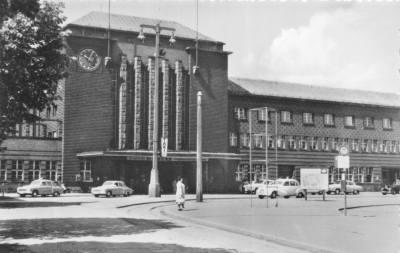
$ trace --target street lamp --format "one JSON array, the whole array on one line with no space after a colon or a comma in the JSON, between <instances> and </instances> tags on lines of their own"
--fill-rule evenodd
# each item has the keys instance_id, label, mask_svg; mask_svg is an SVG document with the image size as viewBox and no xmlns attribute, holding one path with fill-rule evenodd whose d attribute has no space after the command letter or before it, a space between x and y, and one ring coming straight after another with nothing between
<instances>
[{"instance_id":1,"label":"street lamp","mask_svg":"<svg viewBox=\"0 0 400 253\"><path fill-rule=\"evenodd\" d=\"M155 74L154 97L154 110L153 133L153 166L151 171L151 175L149 187L149 197L160 197L161 195L160 187L159 182L157 158L158 148L158 104L159 82L159 65L160 51L159 47L160 41L160 32L163 30L168 30L173 32L176 30L173 28L165 27L161 27L158 22L156 26L150 25L143 25L145 24L140 25L141 31L138 38L144 41L145 37L143 33L143 28L149 28L154 30L156 34L155 55ZM170 43L175 43L175 39L173 37L170 39Z\"/></svg>"}]
</instances>

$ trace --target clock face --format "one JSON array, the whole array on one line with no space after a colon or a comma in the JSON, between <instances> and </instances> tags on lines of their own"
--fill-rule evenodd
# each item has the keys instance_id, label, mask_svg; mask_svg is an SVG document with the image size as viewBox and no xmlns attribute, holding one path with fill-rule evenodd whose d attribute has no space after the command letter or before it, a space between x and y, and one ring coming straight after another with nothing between
<instances>
[{"instance_id":1,"label":"clock face","mask_svg":"<svg viewBox=\"0 0 400 253\"><path fill-rule=\"evenodd\" d=\"M90 71L96 70L100 65L101 62L100 59L99 55L92 49L84 49L79 53L78 58L79 66L85 70Z\"/></svg>"},{"instance_id":2,"label":"clock face","mask_svg":"<svg viewBox=\"0 0 400 253\"><path fill-rule=\"evenodd\" d=\"M348 147L346 146L341 146L339 149L339 153L344 156L348 155L349 151Z\"/></svg>"}]
</instances>

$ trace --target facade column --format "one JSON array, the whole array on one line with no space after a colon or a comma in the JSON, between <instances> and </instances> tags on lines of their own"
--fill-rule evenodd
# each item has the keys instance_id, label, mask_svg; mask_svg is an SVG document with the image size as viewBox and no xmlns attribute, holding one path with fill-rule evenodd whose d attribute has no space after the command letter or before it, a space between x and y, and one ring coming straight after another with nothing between
<instances>
[{"instance_id":1,"label":"facade column","mask_svg":"<svg viewBox=\"0 0 400 253\"><path fill-rule=\"evenodd\" d=\"M121 83L119 91L119 110L118 129L118 149L125 149L126 145L126 108L126 91L127 69L127 60L125 55L122 55L122 60L120 68L120 78L123 79L123 83Z\"/></svg>"},{"instance_id":2,"label":"facade column","mask_svg":"<svg viewBox=\"0 0 400 253\"><path fill-rule=\"evenodd\" d=\"M154 58L149 58L148 61L149 81L149 109L148 120L149 118L148 125L148 149L151 150L153 149L153 134L154 128L153 130L154 118L154 103L155 75L155 63Z\"/></svg>"},{"instance_id":3,"label":"facade column","mask_svg":"<svg viewBox=\"0 0 400 253\"><path fill-rule=\"evenodd\" d=\"M141 138L141 125L142 119L141 110L142 110L141 106L142 84L141 61L141 57L135 57L134 61L135 77L135 84L134 88L135 90L134 111L134 120L133 125L134 123L133 149L137 150L138 149L140 148Z\"/></svg>"},{"instance_id":4,"label":"facade column","mask_svg":"<svg viewBox=\"0 0 400 253\"><path fill-rule=\"evenodd\" d=\"M169 128L168 129L168 125L169 107L170 109L169 100L170 96L169 85L169 64L168 60L163 60L162 63L163 83L162 104L163 104L162 115L162 137L167 138L168 138Z\"/></svg>"},{"instance_id":5,"label":"facade column","mask_svg":"<svg viewBox=\"0 0 400 253\"><path fill-rule=\"evenodd\" d=\"M176 130L175 134L176 138L176 143L175 148L176 150L180 150L182 149L182 145L183 123L183 104L184 94L183 89L184 89L183 85L182 70L182 63L181 61L175 61L176 85Z\"/></svg>"}]
</instances>

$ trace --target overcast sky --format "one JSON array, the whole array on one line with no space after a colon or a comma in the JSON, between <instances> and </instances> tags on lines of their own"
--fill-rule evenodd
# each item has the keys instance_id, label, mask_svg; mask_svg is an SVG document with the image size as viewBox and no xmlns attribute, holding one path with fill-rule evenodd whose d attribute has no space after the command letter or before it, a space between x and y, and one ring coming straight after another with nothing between
<instances>
[{"instance_id":1,"label":"overcast sky","mask_svg":"<svg viewBox=\"0 0 400 253\"><path fill-rule=\"evenodd\" d=\"M400 1L296 1L292 0L282 1L240 1L199 1L199 32L226 44L224 50L234 52L229 57L229 76L290 82L306 84L378 91L400 94L399 61L400 38L399 34L400 22ZM111 2L111 13L175 21L196 30L196 1L176 1L170 0L158 1L116 0ZM67 23L71 22L92 11L108 12L108 0L64 0L65 4L64 15L68 18Z\"/></svg>"}]
</instances>

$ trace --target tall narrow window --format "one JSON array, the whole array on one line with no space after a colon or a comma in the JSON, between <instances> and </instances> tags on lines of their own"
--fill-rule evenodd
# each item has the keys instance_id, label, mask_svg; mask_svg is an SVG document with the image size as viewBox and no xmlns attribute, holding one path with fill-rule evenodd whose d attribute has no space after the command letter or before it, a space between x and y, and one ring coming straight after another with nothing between
<instances>
[{"instance_id":1,"label":"tall narrow window","mask_svg":"<svg viewBox=\"0 0 400 253\"><path fill-rule=\"evenodd\" d=\"M8 160L0 160L0 180L7 180L7 172L6 161Z\"/></svg>"},{"instance_id":2,"label":"tall narrow window","mask_svg":"<svg viewBox=\"0 0 400 253\"><path fill-rule=\"evenodd\" d=\"M269 120L267 116L266 109L262 109L258 110L258 120L261 121L265 121Z\"/></svg>"},{"instance_id":3,"label":"tall narrow window","mask_svg":"<svg viewBox=\"0 0 400 253\"><path fill-rule=\"evenodd\" d=\"M384 139L380 145L380 152L386 152L387 143L386 139L385 141Z\"/></svg>"},{"instance_id":4,"label":"tall narrow window","mask_svg":"<svg viewBox=\"0 0 400 253\"><path fill-rule=\"evenodd\" d=\"M365 176L365 183L372 183L373 181L373 167L366 167L364 171L366 172L364 172Z\"/></svg>"},{"instance_id":5,"label":"tall narrow window","mask_svg":"<svg viewBox=\"0 0 400 253\"><path fill-rule=\"evenodd\" d=\"M392 129L392 119L388 118L383 118L383 128L386 129Z\"/></svg>"},{"instance_id":6,"label":"tall narrow window","mask_svg":"<svg viewBox=\"0 0 400 253\"><path fill-rule=\"evenodd\" d=\"M289 136L288 139L288 144L290 149L295 149L295 137L293 136Z\"/></svg>"},{"instance_id":7,"label":"tall narrow window","mask_svg":"<svg viewBox=\"0 0 400 253\"><path fill-rule=\"evenodd\" d=\"M334 167L332 166L330 167L329 168L329 182L331 182L329 183L334 182Z\"/></svg>"},{"instance_id":8,"label":"tall narrow window","mask_svg":"<svg viewBox=\"0 0 400 253\"><path fill-rule=\"evenodd\" d=\"M352 150L354 151L358 151L358 139L353 139L352 144Z\"/></svg>"},{"instance_id":9,"label":"tall narrow window","mask_svg":"<svg viewBox=\"0 0 400 253\"><path fill-rule=\"evenodd\" d=\"M47 107L46 112L46 118L50 118L51 114L51 107L49 107L51 106Z\"/></svg>"},{"instance_id":10,"label":"tall narrow window","mask_svg":"<svg viewBox=\"0 0 400 253\"><path fill-rule=\"evenodd\" d=\"M273 137L269 135L268 136L267 140L268 138L268 148L273 148L274 147L273 144Z\"/></svg>"},{"instance_id":11,"label":"tall narrow window","mask_svg":"<svg viewBox=\"0 0 400 253\"><path fill-rule=\"evenodd\" d=\"M358 183L364 183L364 173L363 175L364 168L362 167L358 167L357 170L357 179Z\"/></svg>"},{"instance_id":12,"label":"tall narrow window","mask_svg":"<svg viewBox=\"0 0 400 253\"><path fill-rule=\"evenodd\" d=\"M233 132L231 132L230 135L230 146L237 146L237 134Z\"/></svg>"},{"instance_id":13,"label":"tall narrow window","mask_svg":"<svg viewBox=\"0 0 400 253\"><path fill-rule=\"evenodd\" d=\"M52 116L55 117L57 116L57 107L59 106L55 105L54 104L52 112Z\"/></svg>"},{"instance_id":14,"label":"tall narrow window","mask_svg":"<svg viewBox=\"0 0 400 253\"><path fill-rule=\"evenodd\" d=\"M344 138L342 144L343 145L349 146L349 139L348 138Z\"/></svg>"},{"instance_id":15,"label":"tall narrow window","mask_svg":"<svg viewBox=\"0 0 400 253\"><path fill-rule=\"evenodd\" d=\"M92 180L91 175L91 162L89 161L81 161L80 164L80 174L82 181L89 182L93 181Z\"/></svg>"},{"instance_id":16,"label":"tall narrow window","mask_svg":"<svg viewBox=\"0 0 400 253\"><path fill-rule=\"evenodd\" d=\"M389 147L389 151L390 153L394 153L395 151L395 141L390 141L389 144L390 142Z\"/></svg>"},{"instance_id":17,"label":"tall narrow window","mask_svg":"<svg viewBox=\"0 0 400 253\"><path fill-rule=\"evenodd\" d=\"M289 123L292 122L292 118L291 113L290 111L281 111L281 122Z\"/></svg>"},{"instance_id":18,"label":"tall narrow window","mask_svg":"<svg viewBox=\"0 0 400 253\"><path fill-rule=\"evenodd\" d=\"M371 143L371 152L377 152L378 145L377 144L377 140L372 140Z\"/></svg>"},{"instance_id":19,"label":"tall narrow window","mask_svg":"<svg viewBox=\"0 0 400 253\"><path fill-rule=\"evenodd\" d=\"M300 149L307 149L306 137L302 136L301 136L299 141L299 145Z\"/></svg>"},{"instance_id":20,"label":"tall narrow window","mask_svg":"<svg viewBox=\"0 0 400 253\"><path fill-rule=\"evenodd\" d=\"M255 136L255 147L262 148L262 136L258 134L256 135Z\"/></svg>"},{"instance_id":21,"label":"tall narrow window","mask_svg":"<svg viewBox=\"0 0 400 253\"><path fill-rule=\"evenodd\" d=\"M280 148L285 148L284 141L285 136L283 135L278 135L277 138L277 147Z\"/></svg>"},{"instance_id":22,"label":"tall narrow window","mask_svg":"<svg viewBox=\"0 0 400 253\"><path fill-rule=\"evenodd\" d=\"M344 118L344 122L345 126L353 126L355 125L354 120L354 116L345 116Z\"/></svg>"},{"instance_id":23,"label":"tall narrow window","mask_svg":"<svg viewBox=\"0 0 400 253\"><path fill-rule=\"evenodd\" d=\"M235 118L241 120L245 120L246 118L246 112L245 108L243 108L235 107L234 110Z\"/></svg>"},{"instance_id":24,"label":"tall narrow window","mask_svg":"<svg viewBox=\"0 0 400 253\"><path fill-rule=\"evenodd\" d=\"M29 181L32 181L40 178L40 161L29 161Z\"/></svg>"},{"instance_id":25,"label":"tall narrow window","mask_svg":"<svg viewBox=\"0 0 400 253\"><path fill-rule=\"evenodd\" d=\"M324 114L324 124L327 125L334 125L333 114Z\"/></svg>"},{"instance_id":26,"label":"tall narrow window","mask_svg":"<svg viewBox=\"0 0 400 253\"><path fill-rule=\"evenodd\" d=\"M363 152L367 152L367 140L365 139L363 139L361 143L361 149Z\"/></svg>"},{"instance_id":27,"label":"tall narrow window","mask_svg":"<svg viewBox=\"0 0 400 253\"><path fill-rule=\"evenodd\" d=\"M56 180L57 168L56 161L46 161L46 177L47 179L55 181Z\"/></svg>"},{"instance_id":28,"label":"tall narrow window","mask_svg":"<svg viewBox=\"0 0 400 253\"><path fill-rule=\"evenodd\" d=\"M22 160L13 160L12 163L12 180L14 181L18 181L23 180L24 177L23 162Z\"/></svg>"},{"instance_id":29,"label":"tall narrow window","mask_svg":"<svg viewBox=\"0 0 400 253\"><path fill-rule=\"evenodd\" d=\"M244 147L249 147L249 133L242 133L241 136L241 146Z\"/></svg>"},{"instance_id":30,"label":"tall narrow window","mask_svg":"<svg viewBox=\"0 0 400 253\"><path fill-rule=\"evenodd\" d=\"M321 150L328 150L328 139L329 138L325 137L321 139Z\"/></svg>"},{"instance_id":31,"label":"tall narrow window","mask_svg":"<svg viewBox=\"0 0 400 253\"><path fill-rule=\"evenodd\" d=\"M346 180L350 181L354 181L354 167L350 167L348 170L348 173L346 173Z\"/></svg>"},{"instance_id":32,"label":"tall narrow window","mask_svg":"<svg viewBox=\"0 0 400 253\"><path fill-rule=\"evenodd\" d=\"M236 181L242 181L244 178L244 170L243 165L239 165L237 168L236 175Z\"/></svg>"},{"instance_id":33,"label":"tall narrow window","mask_svg":"<svg viewBox=\"0 0 400 253\"><path fill-rule=\"evenodd\" d=\"M372 128L374 127L373 122L373 118L371 117L364 117L363 122L365 128Z\"/></svg>"},{"instance_id":34,"label":"tall narrow window","mask_svg":"<svg viewBox=\"0 0 400 253\"><path fill-rule=\"evenodd\" d=\"M313 150L317 150L317 137L309 137L310 139L310 149Z\"/></svg>"},{"instance_id":35,"label":"tall narrow window","mask_svg":"<svg viewBox=\"0 0 400 253\"><path fill-rule=\"evenodd\" d=\"M313 117L312 113L303 113L303 123L306 124L312 124L313 122Z\"/></svg>"},{"instance_id":36,"label":"tall narrow window","mask_svg":"<svg viewBox=\"0 0 400 253\"><path fill-rule=\"evenodd\" d=\"M332 147L332 150L338 150L338 138L333 138L331 143Z\"/></svg>"}]
</instances>

